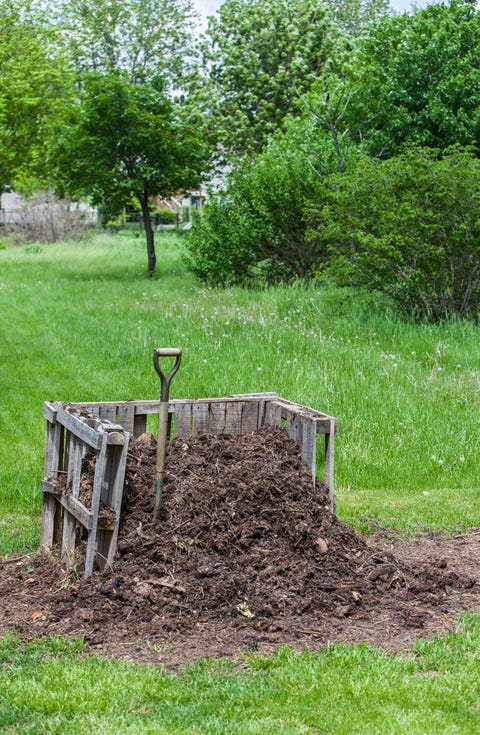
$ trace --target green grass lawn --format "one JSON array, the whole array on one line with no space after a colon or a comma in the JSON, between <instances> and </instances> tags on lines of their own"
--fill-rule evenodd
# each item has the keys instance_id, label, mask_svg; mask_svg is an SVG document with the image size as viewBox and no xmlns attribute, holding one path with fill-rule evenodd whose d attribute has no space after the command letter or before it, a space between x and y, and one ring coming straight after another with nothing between
<instances>
[{"instance_id":1,"label":"green grass lawn","mask_svg":"<svg viewBox=\"0 0 480 735\"><path fill-rule=\"evenodd\" d=\"M434 326L409 324L397 318L376 298L326 288L282 287L256 291L202 288L181 264L181 242L167 234L158 239L159 278L148 280L143 239L103 235L84 242L0 250L0 555L38 547L45 431L42 407L44 400L88 401L158 398L160 385L151 360L155 346L182 346L184 359L170 391L174 397L210 397L246 392L272 391L335 416L340 421L336 447L336 485L339 516L364 531L371 523L412 533L421 528L453 533L480 525L479 431L480 415L480 326L457 322ZM402 733L480 733L478 701L480 623L475 616L467 617L464 631L431 644L419 644L411 657L390 657L364 647L330 647L323 654L297 657L284 649L271 659L247 658L243 674L229 669L228 664L201 663L176 677L157 670L82 655L77 644L42 642L21 646L8 637L0 650L0 731L15 733Z\"/></svg>"},{"instance_id":2,"label":"green grass lawn","mask_svg":"<svg viewBox=\"0 0 480 735\"><path fill-rule=\"evenodd\" d=\"M201 661L179 674L166 674L161 668L133 666L121 661L101 659L83 654L79 643L67 643L57 639L20 645L9 636L0 641L0 731L20 735L27 733L70 735L98 734L239 735L423 735L455 734L474 735L480 731L480 620L478 616L464 616L461 631L429 643L419 642L408 656L389 656L365 646L346 647L339 645L329 647L319 654L303 653L300 657L284 647L268 659L246 654L235 661Z\"/></svg>"},{"instance_id":3,"label":"green grass lawn","mask_svg":"<svg viewBox=\"0 0 480 735\"><path fill-rule=\"evenodd\" d=\"M376 299L333 290L281 287L255 292L238 289L214 290L199 286L181 264L178 240L165 235L158 241L159 277L153 281L146 278L144 244L140 238L99 236L91 242L0 250L1 361L0 366L0 506L5 514L21 514L21 531L12 536L17 548L23 548L31 528L29 544L35 544L38 529L32 522L40 511L39 482L42 476L45 426L41 411L44 400L89 401L158 398L159 382L151 361L155 346L181 346L185 352L180 370L171 386L174 397L211 397L245 392L274 391L285 397L337 416L340 428L336 446L336 485L340 517L363 530L369 522L413 532L420 527L452 532L480 525L479 429L480 419L480 328L474 324L457 322L434 326L408 324L394 317Z\"/></svg>"}]
</instances>

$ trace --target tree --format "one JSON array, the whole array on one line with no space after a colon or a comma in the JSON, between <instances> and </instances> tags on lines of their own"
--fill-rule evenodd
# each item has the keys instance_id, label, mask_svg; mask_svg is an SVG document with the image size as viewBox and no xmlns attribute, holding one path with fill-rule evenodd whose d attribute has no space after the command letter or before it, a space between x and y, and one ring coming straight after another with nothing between
<instances>
[{"instance_id":1,"label":"tree","mask_svg":"<svg viewBox=\"0 0 480 735\"><path fill-rule=\"evenodd\" d=\"M280 127L287 116L301 114L297 102L327 69L333 70L341 58L349 52L357 37L365 33L367 28L389 14L388 0L224 0L216 16L212 16L200 45L201 63L197 73L197 93L195 101L204 113L204 132L229 156L255 156Z\"/></svg>"},{"instance_id":2,"label":"tree","mask_svg":"<svg viewBox=\"0 0 480 735\"><path fill-rule=\"evenodd\" d=\"M150 212L153 197L160 194L163 198L184 188L199 185L199 175L205 164L203 149L195 128L179 101L173 103L172 94L177 98L193 47L192 36L195 17L190 0L65 0L55 18L55 22L61 29L75 64L79 94L78 111L74 108L68 126L60 133L59 158L59 174L65 188L72 194L90 194L93 203L100 205L106 215L118 212L134 198L139 202L146 234L149 272L152 276L156 270L156 254Z\"/></svg>"},{"instance_id":3,"label":"tree","mask_svg":"<svg viewBox=\"0 0 480 735\"><path fill-rule=\"evenodd\" d=\"M48 141L53 121L61 114L71 83L66 63L54 45L52 35L34 14L29 0L0 0L0 193L5 187L46 176L44 149Z\"/></svg>"},{"instance_id":4,"label":"tree","mask_svg":"<svg viewBox=\"0 0 480 735\"><path fill-rule=\"evenodd\" d=\"M218 17L211 16L201 47L202 63L198 79L196 104L200 106L217 142L228 152L237 155L259 152L268 139L278 128L285 116L293 112L296 98L306 90L322 69L332 50L333 39L323 0L225 0L218 12Z\"/></svg>"},{"instance_id":5,"label":"tree","mask_svg":"<svg viewBox=\"0 0 480 735\"><path fill-rule=\"evenodd\" d=\"M91 0L64 0L59 12L57 3L52 3L52 15L56 15L56 23L61 28L79 74L92 72L101 73L121 72L132 82L144 83L154 76L161 75L170 87L177 87L185 75L192 50L192 41L196 20L191 0Z\"/></svg>"},{"instance_id":6,"label":"tree","mask_svg":"<svg viewBox=\"0 0 480 735\"><path fill-rule=\"evenodd\" d=\"M406 143L443 149L455 144L476 146L480 139L480 15L474 0L453 0L448 4L432 4L424 9L396 17L376 26L362 42L351 66L351 96L346 122L352 136L369 154L386 158L398 154Z\"/></svg>"},{"instance_id":7,"label":"tree","mask_svg":"<svg viewBox=\"0 0 480 735\"><path fill-rule=\"evenodd\" d=\"M58 174L64 188L75 196L89 194L93 204L101 205L110 213L117 213L134 198L138 201L142 212L146 236L149 274L153 276L156 271L156 255L150 209L152 198L158 195L165 197L185 188L198 186L204 162L203 149L192 126L182 119L178 107L167 97L162 79L155 77L148 83L134 84L116 73L104 74L93 74L85 80L79 109L73 109L70 124L60 131L57 150Z\"/></svg>"}]
</instances>

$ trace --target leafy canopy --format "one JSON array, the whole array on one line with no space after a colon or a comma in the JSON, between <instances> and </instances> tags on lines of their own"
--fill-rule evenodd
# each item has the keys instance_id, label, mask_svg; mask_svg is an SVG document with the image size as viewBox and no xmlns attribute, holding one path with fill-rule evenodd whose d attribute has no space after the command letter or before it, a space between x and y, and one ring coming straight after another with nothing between
<instances>
[{"instance_id":1,"label":"leafy canopy","mask_svg":"<svg viewBox=\"0 0 480 735\"><path fill-rule=\"evenodd\" d=\"M49 139L53 121L61 114L70 90L70 81L66 63L54 43L54 35L40 22L28 0L0 0L0 192L9 185L26 186L35 178L46 178L48 174L45 164L44 147Z\"/></svg>"},{"instance_id":2,"label":"leafy canopy","mask_svg":"<svg viewBox=\"0 0 480 735\"><path fill-rule=\"evenodd\" d=\"M322 0L225 0L216 16L211 17L201 46L202 66L197 83L196 103L203 111L218 143L227 151L235 155L258 152L288 113L292 112L295 99L306 90L321 70L330 53L331 41L328 35L327 13Z\"/></svg>"},{"instance_id":3,"label":"leafy canopy","mask_svg":"<svg viewBox=\"0 0 480 735\"><path fill-rule=\"evenodd\" d=\"M53 3L51 11L56 15L56 23L62 28L65 39L79 74L90 72L102 73L121 72L132 82L144 83L157 76L162 76L171 87L179 83L186 71L191 53L196 17L191 0L91 0L63 0L59 11L57 3Z\"/></svg>"},{"instance_id":4,"label":"leafy canopy","mask_svg":"<svg viewBox=\"0 0 480 735\"><path fill-rule=\"evenodd\" d=\"M308 277L319 264L319 254L315 243L308 243L305 238L308 222L304 214L305 203L314 196L317 186L317 178L305 155L298 155L305 131L292 120L288 135L278 134L258 156L254 164L246 161L236 166L228 178L226 190L220 197L213 198L195 225L187 240L188 264L197 276L210 285L223 284L275 283L275 282Z\"/></svg>"},{"instance_id":5,"label":"leafy canopy","mask_svg":"<svg viewBox=\"0 0 480 735\"><path fill-rule=\"evenodd\" d=\"M216 16L211 17L200 45L201 61L197 74L195 103L205 116L204 129L228 156L255 157L281 125L287 116L299 114L298 100L323 74L326 69L335 68L339 61L351 48L355 38L362 36L370 26L389 14L388 0L344 0L340 4L334 0L224 0Z\"/></svg>"},{"instance_id":6,"label":"leafy canopy","mask_svg":"<svg viewBox=\"0 0 480 735\"><path fill-rule=\"evenodd\" d=\"M346 123L352 136L369 154L387 157L398 154L406 143L443 149L455 144L466 145L479 144L480 127L480 16L474 0L453 0L449 3L432 4L424 9L392 18L376 26L362 42L352 60L350 68L351 99Z\"/></svg>"}]
</instances>

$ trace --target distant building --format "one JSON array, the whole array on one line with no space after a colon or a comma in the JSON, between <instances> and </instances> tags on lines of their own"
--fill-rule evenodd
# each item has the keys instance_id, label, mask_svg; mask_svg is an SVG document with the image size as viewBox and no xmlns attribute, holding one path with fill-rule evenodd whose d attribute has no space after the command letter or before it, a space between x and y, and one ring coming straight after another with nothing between
<instances>
[{"instance_id":1,"label":"distant building","mask_svg":"<svg viewBox=\"0 0 480 735\"><path fill-rule=\"evenodd\" d=\"M4 192L0 194L0 225L5 224L9 224L17 222L21 219L23 203L22 199L16 192Z\"/></svg>"}]
</instances>

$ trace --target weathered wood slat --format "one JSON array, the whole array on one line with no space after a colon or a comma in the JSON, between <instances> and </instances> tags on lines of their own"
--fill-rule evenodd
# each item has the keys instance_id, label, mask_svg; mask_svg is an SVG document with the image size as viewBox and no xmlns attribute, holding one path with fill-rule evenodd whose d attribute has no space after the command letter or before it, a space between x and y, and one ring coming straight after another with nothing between
<instances>
[{"instance_id":1,"label":"weathered wood slat","mask_svg":"<svg viewBox=\"0 0 480 735\"><path fill-rule=\"evenodd\" d=\"M69 431L80 438L80 439L93 448L97 450L99 443L99 433L94 428L90 427L76 417L69 413L64 409L59 407L57 410L57 420Z\"/></svg>"},{"instance_id":2,"label":"weathered wood slat","mask_svg":"<svg viewBox=\"0 0 480 735\"><path fill-rule=\"evenodd\" d=\"M329 415L312 408L296 403L280 397L275 398L278 404L295 412L311 416L315 418L331 418Z\"/></svg>"},{"instance_id":3,"label":"weathered wood slat","mask_svg":"<svg viewBox=\"0 0 480 735\"><path fill-rule=\"evenodd\" d=\"M115 424L117 417L117 403L110 403L108 404L99 404L99 415L101 419L107 420Z\"/></svg>"},{"instance_id":4,"label":"weathered wood slat","mask_svg":"<svg viewBox=\"0 0 480 735\"><path fill-rule=\"evenodd\" d=\"M336 425L336 421L332 417L331 422L331 431L325 434L325 483L328 488L331 504L331 509L334 514L336 511L336 500L334 484L334 442Z\"/></svg>"},{"instance_id":5,"label":"weathered wood slat","mask_svg":"<svg viewBox=\"0 0 480 735\"><path fill-rule=\"evenodd\" d=\"M264 425L275 426L281 426L282 413L281 408L276 401L271 401L266 403L264 415Z\"/></svg>"},{"instance_id":6,"label":"weathered wood slat","mask_svg":"<svg viewBox=\"0 0 480 735\"><path fill-rule=\"evenodd\" d=\"M96 463L93 487L91 511L92 515L92 524L87 543L84 577L87 578L92 574L94 565L97 536L98 516L103 482L106 469L108 443L106 435L102 435L100 451L97 456Z\"/></svg>"},{"instance_id":7,"label":"weathered wood slat","mask_svg":"<svg viewBox=\"0 0 480 735\"><path fill-rule=\"evenodd\" d=\"M286 429L288 434L297 444L300 447L302 443L303 433L303 417L296 413L291 411L287 411L286 422Z\"/></svg>"},{"instance_id":8,"label":"weathered wood slat","mask_svg":"<svg viewBox=\"0 0 480 735\"><path fill-rule=\"evenodd\" d=\"M43 493L43 507L42 518L41 541L41 546L48 549L54 545L60 545L63 532L63 508L59 501L60 494L57 487L51 481L41 480L41 489Z\"/></svg>"},{"instance_id":9,"label":"weathered wood slat","mask_svg":"<svg viewBox=\"0 0 480 735\"><path fill-rule=\"evenodd\" d=\"M257 401L260 400L272 400L278 398L278 394L274 392L261 392L259 393L231 394L228 398L232 400L242 400L240 401L253 400Z\"/></svg>"},{"instance_id":10,"label":"weathered wood slat","mask_svg":"<svg viewBox=\"0 0 480 735\"><path fill-rule=\"evenodd\" d=\"M62 544L61 549L61 558L70 565L73 561L75 545L75 537L76 519L74 514L65 509L64 511L63 524Z\"/></svg>"},{"instance_id":11,"label":"weathered wood slat","mask_svg":"<svg viewBox=\"0 0 480 735\"><path fill-rule=\"evenodd\" d=\"M58 470L61 469L62 452L63 432L63 427L59 422L51 423L47 420L46 445L44 471L44 475L47 479L53 476L57 476Z\"/></svg>"},{"instance_id":12,"label":"weathered wood slat","mask_svg":"<svg viewBox=\"0 0 480 735\"><path fill-rule=\"evenodd\" d=\"M59 496L59 502L70 514L73 517L84 526L87 531L91 530L92 522L92 514L83 505L79 500L68 495L66 496Z\"/></svg>"},{"instance_id":13,"label":"weathered wood slat","mask_svg":"<svg viewBox=\"0 0 480 735\"><path fill-rule=\"evenodd\" d=\"M55 528L55 517L58 506L55 497L48 493L44 495L43 502L42 519L41 538L40 545L43 547L51 547L53 543Z\"/></svg>"},{"instance_id":14,"label":"weathered wood slat","mask_svg":"<svg viewBox=\"0 0 480 735\"><path fill-rule=\"evenodd\" d=\"M147 414L135 414L133 436L137 437L146 432L147 428Z\"/></svg>"},{"instance_id":15,"label":"weathered wood slat","mask_svg":"<svg viewBox=\"0 0 480 735\"><path fill-rule=\"evenodd\" d=\"M209 428L209 403L194 403L192 407L192 435L194 436L208 432Z\"/></svg>"},{"instance_id":16,"label":"weathered wood slat","mask_svg":"<svg viewBox=\"0 0 480 735\"><path fill-rule=\"evenodd\" d=\"M190 436L191 431L192 411L192 402L188 403L184 403L176 407L175 413L174 434L176 436Z\"/></svg>"},{"instance_id":17,"label":"weathered wood slat","mask_svg":"<svg viewBox=\"0 0 480 735\"><path fill-rule=\"evenodd\" d=\"M56 484L55 484L49 480L41 480L40 488L43 493L47 493L52 494L59 497L61 493Z\"/></svg>"},{"instance_id":18,"label":"weathered wood slat","mask_svg":"<svg viewBox=\"0 0 480 735\"><path fill-rule=\"evenodd\" d=\"M241 430L241 422L243 406L243 401L234 402L226 402L225 423L225 432L228 433L239 434Z\"/></svg>"},{"instance_id":19,"label":"weathered wood slat","mask_svg":"<svg viewBox=\"0 0 480 735\"><path fill-rule=\"evenodd\" d=\"M102 478L100 499L101 503L111 507L115 510L120 509L123 490L123 480L126 466L128 447L128 442L124 444L115 446L108 445L107 450L107 460L105 466L104 477Z\"/></svg>"},{"instance_id":20,"label":"weathered wood slat","mask_svg":"<svg viewBox=\"0 0 480 735\"><path fill-rule=\"evenodd\" d=\"M200 403L205 403L209 404L218 403L241 403L247 400L258 400L261 396L268 399L276 397L277 393L260 393L258 394L242 394L230 396L214 398L199 398L193 399L189 398L185 399L169 398L169 410L174 413L178 405L190 405ZM117 409L124 403L116 402L79 402L70 405L85 409L92 413L95 411L104 418L104 412L108 409L115 412L111 414L114 418L109 420L115 420ZM158 400L134 400L123 402L126 404L134 407L136 416L146 414L153 414L158 413Z\"/></svg>"},{"instance_id":21,"label":"weathered wood slat","mask_svg":"<svg viewBox=\"0 0 480 735\"><path fill-rule=\"evenodd\" d=\"M282 411L282 417L286 418L289 411L316 419L316 427L317 433L330 433L332 425L332 417L309 407L299 405L281 398L277 398L276 402L280 407ZM337 430L337 422L333 418L335 434Z\"/></svg>"},{"instance_id":22,"label":"weathered wood slat","mask_svg":"<svg viewBox=\"0 0 480 735\"><path fill-rule=\"evenodd\" d=\"M226 405L224 401L220 402L213 402L209 404L210 420L210 426L209 431L214 434L220 434L224 433L225 429Z\"/></svg>"},{"instance_id":23,"label":"weathered wood slat","mask_svg":"<svg viewBox=\"0 0 480 735\"><path fill-rule=\"evenodd\" d=\"M276 394L264 394L265 397L261 397L257 399L258 405L258 420L257 418L258 428L265 425L265 418L267 407L273 399L277 398Z\"/></svg>"},{"instance_id":24,"label":"weathered wood slat","mask_svg":"<svg viewBox=\"0 0 480 735\"><path fill-rule=\"evenodd\" d=\"M101 569L107 564L111 565L116 551L120 521L120 515L128 447L128 436L124 446L107 446L107 460L103 480L101 484L101 502L113 509L115 516L111 526L97 529L97 542L96 549L98 565Z\"/></svg>"},{"instance_id":25,"label":"weathered wood slat","mask_svg":"<svg viewBox=\"0 0 480 735\"><path fill-rule=\"evenodd\" d=\"M122 431L112 431L108 430L106 433L107 439L107 443L110 445L124 445L126 440L126 434Z\"/></svg>"},{"instance_id":26,"label":"weathered wood slat","mask_svg":"<svg viewBox=\"0 0 480 735\"><path fill-rule=\"evenodd\" d=\"M49 422L53 424L56 420L56 404L53 402L45 402L43 406L43 417Z\"/></svg>"},{"instance_id":27,"label":"weathered wood slat","mask_svg":"<svg viewBox=\"0 0 480 735\"><path fill-rule=\"evenodd\" d=\"M243 434L251 433L259 429L259 402L255 400L244 402L242 406L241 427L240 431Z\"/></svg>"},{"instance_id":28,"label":"weathered wood slat","mask_svg":"<svg viewBox=\"0 0 480 735\"><path fill-rule=\"evenodd\" d=\"M75 436L72 432L68 431L66 432L65 447L65 469L67 473L66 480L67 488L70 488L72 484L73 469L74 465L75 457L73 449L73 437Z\"/></svg>"},{"instance_id":29,"label":"weathered wood slat","mask_svg":"<svg viewBox=\"0 0 480 735\"><path fill-rule=\"evenodd\" d=\"M134 434L135 418L135 407L128 403L126 404L120 404L118 407L118 422L123 428L126 431L133 435Z\"/></svg>"},{"instance_id":30,"label":"weathered wood slat","mask_svg":"<svg viewBox=\"0 0 480 735\"><path fill-rule=\"evenodd\" d=\"M69 475L71 471L71 489L73 497L78 498L80 490L81 466L82 468L83 449L84 445L80 438L72 434L70 436L70 442L71 450L69 468Z\"/></svg>"},{"instance_id":31,"label":"weathered wood slat","mask_svg":"<svg viewBox=\"0 0 480 735\"><path fill-rule=\"evenodd\" d=\"M316 435L317 435L315 419L308 417L304 417L303 422L303 431L300 446L303 461L309 468L315 483L316 473Z\"/></svg>"}]
</instances>

